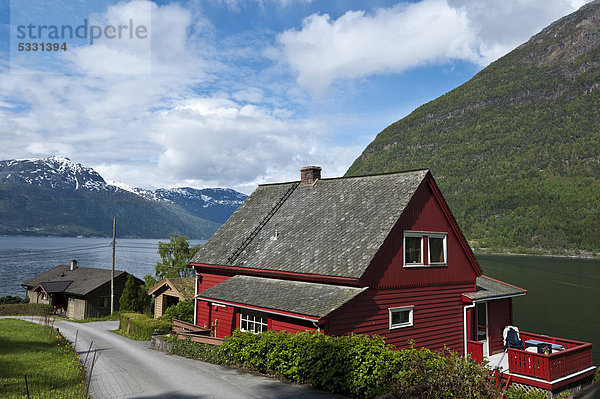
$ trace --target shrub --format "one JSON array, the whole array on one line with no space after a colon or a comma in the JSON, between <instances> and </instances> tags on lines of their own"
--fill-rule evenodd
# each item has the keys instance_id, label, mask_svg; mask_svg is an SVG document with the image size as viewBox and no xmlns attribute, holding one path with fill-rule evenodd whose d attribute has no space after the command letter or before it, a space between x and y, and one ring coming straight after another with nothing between
<instances>
[{"instance_id":1,"label":"shrub","mask_svg":"<svg viewBox=\"0 0 600 399\"><path fill-rule=\"evenodd\" d=\"M194 310L194 305L192 301L180 301L175 305L171 306L164 311L163 317L169 320L176 319L192 323L194 318L193 314Z\"/></svg>"},{"instance_id":2,"label":"shrub","mask_svg":"<svg viewBox=\"0 0 600 399\"><path fill-rule=\"evenodd\" d=\"M48 304L17 303L16 304L4 304L0 305L0 316L24 316L22 315L31 316L44 316L49 314L52 310L52 306Z\"/></svg>"},{"instance_id":3,"label":"shrub","mask_svg":"<svg viewBox=\"0 0 600 399\"><path fill-rule=\"evenodd\" d=\"M154 333L164 334L169 332L171 329L171 322L164 319L154 319L150 316L137 313L121 313L119 320L119 329L122 334L134 340L150 340Z\"/></svg>"},{"instance_id":4,"label":"shrub","mask_svg":"<svg viewBox=\"0 0 600 399\"><path fill-rule=\"evenodd\" d=\"M393 350L380 336L355 335L331 337L312 331L293 333L268 331L258 334L236 330L231 337L225 338L221 346L216 347L182 340L174 342L174 353L220 364L240 366L255 371L270 374L300 383L310 383L316 388L357 398L371 398L389 392L398 398L492 398L498 396L495 385L486 368L449 351L435 352L425 349Z\"/></svg>"},{"instance_id":5,"label":"shrub","mask_svg":"<svg viewBox=\"0 0 600 399\"><path fill-rule=\"evenodd\" d=\"M471 360L449 351L435 352L425 348L401 350L394 353L393 367L390 384L392 394L396 397L402 398L409 397L417 397L425 399L434 398L492 398L498 395L493 381L487 369Z\"/></svg>"},{"instance_id":6,"label":"shrub","mask_svg":"<svg viewBox=\"0 0 600 399\"><path fill-rule=\"evenodd\" d=\"M220 347L215 345L205 344L191 341L189 337L184 340L178 339L174 339L171 341L173 345L170 353L190 358L198 359L204 361L216 364L222 364L223 362Z\"/></svg>"},{"instance_id":7,"label":"shrub","mask_svg":"<svg viewBox=\"0 0 600 399\"><path fill-rule=\"evenodd\" d=\"M17 296L2 296L4 297L0 297L0 304L14 304L25 303L29 303L29 297L24 297L24 298Z\"/></svg>"},{"instance_id":8,"label":"shrub","mask_svg":"<svg viewBox=\"0 0 600 399\"><path fill-rule=\"evenodd\" d=\"M511 386L507 391L504 397L506 399L547 399L547 395L543 392L538 390L533 390L526 392L520 387ZM569 396L571 395L566 395Z\"/></svg>"}]
</instances>

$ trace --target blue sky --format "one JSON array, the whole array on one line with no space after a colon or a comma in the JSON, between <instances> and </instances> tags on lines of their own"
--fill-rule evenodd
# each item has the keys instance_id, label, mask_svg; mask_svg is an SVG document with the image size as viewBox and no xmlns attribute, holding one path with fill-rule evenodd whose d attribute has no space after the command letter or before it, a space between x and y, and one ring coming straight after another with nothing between
<instances>
[{"instance_id":1,"label":"blue sky","mask_svg":"<svg viewBox=\"0 0 600 399\"><path fill-rule=\"evenodd\" d=\"M298 180L300 166L322 165L324 177L341 176L379 131L423 104L462 84L491 62L521 44L550 23L584 5L584 0L423 0L419 1L217 0L162 1L4 0L0 5L0 159L27 158L61 155L97 169L105 178L137 187L231 187L249 194L259 183ZM107 32L130 23L148 30L146 37L97 38L92 45L88 38L46 38L46 42L66 43L67 51L46 52L17 51L18 44L40 42L37 38L18 37L18 26L80 26L85 22Z\"/></svg>"}]
</instances>

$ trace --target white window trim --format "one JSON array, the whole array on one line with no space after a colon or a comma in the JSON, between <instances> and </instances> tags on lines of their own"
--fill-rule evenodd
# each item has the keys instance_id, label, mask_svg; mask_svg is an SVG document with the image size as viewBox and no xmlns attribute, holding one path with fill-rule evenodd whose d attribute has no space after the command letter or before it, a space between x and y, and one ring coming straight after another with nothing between
<instances>
[{"instance_id":1,"label":"white window trim","mask_svg":"<svg viewBox=\"0 0 600 399\"><path fill-rule=\"evenodd\" d=\"M412 231L405 231L403 239L403 267L409 268L414 267L420 268L425 267L443 267L447 266L447 238L448 234L443 232ZM427 254L424 253L424 246L423 239L425 236L434 238L443 238L443 249L445 262L436 262L432 263L430 257L430 246L428 241L427 250ZM421 238L421 263L406 263L406 237L414 237ZM427 264L424 264L425 254L427 257Z\"/></svg>"},{"instance_id":2,"label":"white window trim","mask_svg":"<svg viewBox=\"0 0 600 399\"><path fill-rule=\"evenodd\" d=\"M419 267L424 266L423 261L424 257L423 250L424 245L423 244L423 238L424 234L419 232L411 232L405 231L404 233L403 244L403 265L406 267ZM409 237L413 237L420 238L421 240L421 263L413 263L407 264L406 259L406 238Z\"/></svg>"},{"instance_id":3,"label":"white window trim","mask_svg":"<svg viewBox=\"0 0 600 399\"><path fill-rule=\"evenodd\" d=\"M431 247L428 241L428 263L429 265L438 266L446 266L447 264L447 233L427 233L428 239L430 238L434 238L443 239L443 246L444 262L431 262Z\"/></svg>"},{"instance_id":4,"label":"white window trim","mask_svg":"<svg viewBox=\"0 0 600 399\"><path fill-rule=\"evenodd\" d=\"M260 325L263 327L260 332L268 331L268 316L266 313L257 311L246 311L246 316L252 316L252 321L248 318L244 319L249 323L251 322L255 325ZM260 333L250 329L246 329L242 328L242 322L244 315L244 311L241 311L240 314L239 324L241 332L249 331L255 333ZM260 320L257 320L257 314L260 318Z\"/></svg>"},{"instance_id":5,"label":"white window trim","mask_svg":"<svg viewBox=\"0 0 600 399\"><path fill-rule=\"evenodd\" d=\"M410 306L390 308L388 308L389 322L389 329L391 330L401 328L410 327L414 325L414 305L410 305ZM396 325L392 325L392 313L396 311L400 311L401 312L405 311L409 311L409 320L408 322Z\"/></svg>"}]
</instances>

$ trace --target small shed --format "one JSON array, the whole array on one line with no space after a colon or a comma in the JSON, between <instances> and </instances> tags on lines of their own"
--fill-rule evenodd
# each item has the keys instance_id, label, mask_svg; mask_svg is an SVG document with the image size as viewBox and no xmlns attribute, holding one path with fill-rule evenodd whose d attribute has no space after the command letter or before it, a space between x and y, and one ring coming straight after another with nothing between
<instances>
[{"instance_id":1,"label":"small shed","mask_svg":"<svg viewBox=\"0 0 600 399\"><path fill-rule=\"evenodd\" d=\"M148 291L148 295L152 295L155 297L154 312L154 317L157 318L163 315L165 310L171 306L175 305L180 301L193 301L195 292L195 277L184 277L182 278L166 278L157 283L155 286Z\"/></svg>"}]
</instances>

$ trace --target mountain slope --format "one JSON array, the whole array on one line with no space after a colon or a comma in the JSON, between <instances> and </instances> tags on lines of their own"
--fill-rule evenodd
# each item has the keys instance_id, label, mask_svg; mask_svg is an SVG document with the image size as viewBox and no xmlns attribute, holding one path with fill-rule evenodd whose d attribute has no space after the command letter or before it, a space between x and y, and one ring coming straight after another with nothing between
<instances>
[{"instance_id":1,"label":"mountain slope","mask_svg":"<svg viewBox=\"0 0 600 399\"><path fill-rule=\"evenodd\" d=\"M348 170L347 176L421 168L431 169L462 229L475 246L527 251L531 249L558 252L598 251L600 245L600 160L600 1L595 1L552 24L510 53L488 66L466 83L435 100L420 107L406 117L383 130Z\"/></svg>"},{"instance_id":2,"label":"mountain slope","mask_svg":"<svg viewBox=\"0 0 600 399\"><path fill-rule=\"evenodd\" d=\"M65 235L108 236L112 234L112 217L117 216L119 237L161 238L168 237L174 232L187 235L191 238L208 238L239 205L245 199L245 195L226 189L213 189L197 190L192 188L153 191L138 189L127 189L108 183L94 170L60 157L51 157L42 159L0 161L0 234ZM206 194L221 194L214 198ZM204 211L194 211L198 207ZM180 192L188 193L185 197Z\"/></svg>"}]
</instances>

